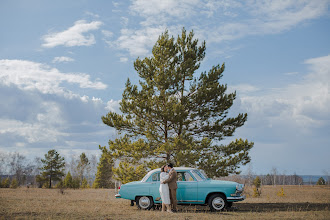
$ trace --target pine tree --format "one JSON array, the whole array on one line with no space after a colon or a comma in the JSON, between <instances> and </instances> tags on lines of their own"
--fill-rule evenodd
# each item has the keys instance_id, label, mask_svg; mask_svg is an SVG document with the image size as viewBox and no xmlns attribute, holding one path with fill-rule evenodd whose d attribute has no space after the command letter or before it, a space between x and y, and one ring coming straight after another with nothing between
<instances>
[{"instance_id":1,"label":"pine tree","mask_svg":"<svg viewBox=\"0 0 330 220\"><path fill-rule=\"evenodd\" d=\"M73 179L71 174L70 171L69 171L64 179L63 183L64 187L69 188L73 188Z\"/></svg>"},{"instance_id":2,"label":"pine tree","mask_svg":"<svg viewBox=\"0 0 330 220\"><path fill-rule=\"evenodd\" d=\"M45 159L41 159L42 164L43 162L43 167L41 167L42 172L40 176L40 180L42 181L47 180L48 182L48 188L51 188L52 184L52 181L59 181L64 175L64 169L65 165L64 158L63 156L62 158L56 150L49 150L47 154L45 154Z\"/></svg>"},{"instance_id":3,"label":"pine tree","mask_svg":"<svg viewBox=\"0 0 330 220\"><path fill-rule=\"evenodd\" d=\"M18 182L16 178L15 178L11 181L10 188L15 189L18 187Z\"/></svg>"},{"instance_id":4,"label":"pine tree","mask_svg":"<svg viewBox=\"0 0 330 220\"><path fill-rule=\"evenodd\" d=\"M81 182L79 177L74 177L73 180L72 184L72 188L77 189L81 188L80 187L80 182Z\"/></svg>"},{"instance_id":5,"label":"pine tree","mask_svg":"<svg viewBox=\"0 0 330 220\"><path fill-rule=\"evenodd\" d=\"M326 183L326 182L323 177L320 177L317 182L316 185L325 185Z\"/></svg>"},{"instance_id":6,"label":"pine tree","mask_svg":"<svg viewBox=\"0 0 330 220\"><path fill-rule=\"evenodd\" d=\"M112 177L113 173L112 170L113 164L113 160L111 155L108 150L104 147L99 146L100 150L102 150L102 154L100 160L98 164L96 176L93 186L95 188L112 188L114 185L112 181Z\"/></svg>"},{"instance_id":7,"label":"pine tree","mask_svg":"<svg viewBox=\"0 0 330 220\"><path fill-rule=\"evenodd\" d=\"M117 168L113 168L113 172L115 176L115 179L121 181L122 184L128 183L129 182L141 180L146 174L147 172L144 165L143 164L136 167L132 166L130 163L124 162L120 162L118 167Z\"/></svg>"},{"instance_id":8,"label":"pine tree","mask_svg":"<svg viewBox=\"0 0 330 220\"><path fill-rule=\"evenodd\" d=\"M7 178L6 178L2 180L2 185L1 183L2 187L3 188L9 188L10 186L11 181L10 180L8 176Z\"/></svg>"},{"instance_id":9,"label":"pine tree","mask_svg":"<svg viewBox=\"0 0 330 220\"><path fill-rule=\"evenodd\" d=\"M236 97L236 93L226 93L228 86L219 83L225 68L224 64L214 66L207 72L202 72L199 77L195 77L205 55L205 41L199 45L192 30L188 35L184 28L176 40L168 35L167 31L161 35L152 50L152 56L142 59L137 59L134 63L134 67L140 77L139 86L132 84L130 80L127 80L120 105L121 114L110 111L107 115L102 117L103 122L109 126L114 128L123 136L114 140L109 140L109 150L114 158L130 163L135 166L143 163L148 167L158 167L166 162L172 162L177 166L189 166L201 168L211 177L225 176L234 173L241 173L236 169L250 162L249 150L253 147L253 143L246 140L238 139L226 145L219 144L222 140L233 135L237 128L242 127L247 119L247 114L240 113L235 117L228 117L229 110Z\"/></svg>"},{"instance_id":10,"label":"pine tree","mask_svg":"<svg viewBox=\"0 0 330 220\"><path fill-rule=\"evenodd\" d=\"M260 188L261 184L261 180L259 176L258 176L254 179L253 183L256 188Z\"/></svg>"},{"instance_id":11,"label":"pine tree","mask_svg":"<svg viewBox=\"0 0 330 220\"><path fill-rule=\"evenodd\" d=\"M253 184L255 187L253 188L254 194L253 192L253 197L259 197L261 194L261 190L259 189L261 185L261 180L259 176L258 176L254 179Z\"/></svg>"},{"instance_id":12,"label":"pine tree","mask_svg":"<svg viewBox=\"0 0 330 220\"><path fill-rule=\"evenodd\" d=\"M89 188L88 182L86 178L83 178L81 186L81 188L86 189L84 188Z\"/></svg>"}]
</instances>

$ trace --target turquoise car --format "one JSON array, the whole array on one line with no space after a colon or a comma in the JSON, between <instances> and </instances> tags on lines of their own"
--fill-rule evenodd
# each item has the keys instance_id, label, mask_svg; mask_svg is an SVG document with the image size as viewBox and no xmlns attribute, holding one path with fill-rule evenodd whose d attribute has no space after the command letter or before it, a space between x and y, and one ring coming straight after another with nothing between
<instances>
[{"instance_id":1,"label":"turquoise car","mask_svg":"<svg viewBox=\"0 0 330 220\"><path fill-rule=\"evenodd\" d=\"M231 207L233 202L243 201L246 197L242 195L245 185L230 181L213 180L206 177L203 172L195 168L177 167L174 168L177 172L177 183L178 187L177 192L177 201L179 205L208 205L211 211L221 211L226 208ZM115 195L116 198L121 198L131 200L131 206L135 202L138 208L147 210L153 208L156 204L161 204L161 200L159 191L160 181L160 169L155 169L146 174L144 178L140 181L136 181L121 185L118 194Z\"/></svg>"}]
</instances>

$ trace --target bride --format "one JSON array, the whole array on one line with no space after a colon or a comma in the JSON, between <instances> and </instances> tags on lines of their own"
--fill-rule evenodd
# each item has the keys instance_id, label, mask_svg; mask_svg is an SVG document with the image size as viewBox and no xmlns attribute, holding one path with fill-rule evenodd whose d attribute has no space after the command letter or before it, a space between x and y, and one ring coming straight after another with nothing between
<instances>
[{"instance_id":1,"label":"bride","mask_svg":"<svg viewBox=\"0 0 330 220\"><path fill-rule=\"evenodd\" d=\"M170 206L170 201L169 188L167 182L166 184L162 184L161 182L159 190L161 196L162 204L162 212L164 212L166 207L167 211L168 212L172 213ZM160 180L162 182L170 177L169 176L167 173L167 166L165 165L161 167Z\"/></svg>"}]
</instances>

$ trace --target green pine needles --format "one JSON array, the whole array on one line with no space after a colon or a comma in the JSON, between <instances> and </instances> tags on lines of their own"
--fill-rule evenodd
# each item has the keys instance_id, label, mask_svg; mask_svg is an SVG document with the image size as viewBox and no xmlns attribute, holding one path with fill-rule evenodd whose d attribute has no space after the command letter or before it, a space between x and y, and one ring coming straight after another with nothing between
<instances>
[{"instance_id":1,"label":"green pine needles","mask_svg":"<svg viewBox=\"0 0 330 220\"><path fill-rule=\"evenodd\" d=\"M109 126L116 129L122 137L109 141L109 151L114 159L118 159L135 167L142 164L149 169L160 166L166 162L171 162L178 166L186 166L202 168L211 177L225 176L234 173L238 173L237 168L250 162L249 150L253 147L253 143L246 140L238 139L226 145L219 144L222 140L233 135L237 128L243 126L247 119L247 113L240 113L235 117L228 117L229 110L236 97L236 93L227 93L227 85L219 84L225 68L225 64L213 66L208 72L203 72L197 77L197 72L205 55L205 42L199 44L192 31L188 34L184 28L176 40L165 31L158 39L152 50L152 56L142 59L138 58L134 63L134 67L140 78L139 85L134 85L128 78L120 105L121 114L110 112L102 118L103 122ZM128 166L122 164L121 169Z\"/></svg>"}]
</instances>

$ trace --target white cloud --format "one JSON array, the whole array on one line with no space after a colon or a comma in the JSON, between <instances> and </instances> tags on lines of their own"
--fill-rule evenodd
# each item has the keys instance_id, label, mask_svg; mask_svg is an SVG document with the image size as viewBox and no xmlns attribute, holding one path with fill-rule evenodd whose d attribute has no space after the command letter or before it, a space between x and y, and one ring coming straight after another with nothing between
<instances>
[{"instance_id":1,"label":"white cloud","mask_svg":"<svg viewBox=\"0 0 330 220\"><path fill-rule=\"evenodd\" d=\"M14 86L5 86L0 86L0 148L11 151L18 150L22 152L26 149L30 150L39 149L33 156L39 155L44 153L48 150L55 147L58 149L73 149L98 150L98 144L105 145L113 131L108 127L102 124L101 116L107 114L106 105L100 98L84 96L82 97L75 96L70 99L54 94L43 94L38 91L22 90Z\"/></svg>"},{"instance_id":2,"label":"white cloud","mask_svg":"<svg viewBox=\"0 0 330 220\"><path fill-rule=\"evenodd\" d=\"M107 30L103 30L101 31L104 36L108 38L111 38L113 36L113 32Z\"/></svg>"},{"instance_id":3,"label":"white cloud","mask_svg":"<svg viewBox=\"0 0 330 220\"><path fill-rule=\"evenodd\" d=\"M47 142L57 142L59 137L69 136L66 133L59 131L56 127L52 127L46 126L47 124L37 122L31 123L26 123L18 120L10 119L1 119L0 117L0 135L14 135L17 137L23 137L28 143Z\"/></svg>"},{"instance_id":4,"label":"white cloud","mask_svg":"<svg viewBox=\"0 0 330 220\"><path fill-rule=\"evenodd\" d=\"M61 94L70 97L74 94L60 85L63 83L78 84L80 88L104 89L108 86L103 83L96 81L97 82L92 82L89 75L81 73L62 73L57 69L44 64L34 62L30 61L20 60L0 60L0 84L8 86L15 85L19 88L23 90L37 90L45 94Z\"/></svg>"},{"instance_id":5,"label":"white cloud","mask_svg":"<svg viewBox=\"0 0 330 220\"><path fill-rule=\"evenodd\" d=\"M101 17L97 14L87 11L86 10L85 14L94 18L99 18Z\"/></svg>"},{"instance_id":6,"label":"white cloud","mask_svg":"<svg viewBox=\"0 0 330 220\"><path fill-rule=\"evenodd\" d=\"M120 109L120 104L121 100L116 101L111 99L111 100L107 102L105 109L109 111L115 112L119 113L120 112L119 107Z\"/></svg>"},{"instance_id":7,"label":"white cloud","mask_svg":"<svg viewBox=\"0 0 330 220\"><path fill-rule=\"evenodd\" d=\"M325 14L328 10L329 0L318 0L312 1L306 0L298 1L294 0L280 1L274 1L252 0L244 2L232 0L215 1L215 0L206 1L202 0L185 1L168 0L170 1L154 0L133 0L130 9L132 14L141 16L144 20L140 21L141 26L140 30L122 29L121 35L116 42L109 42L110 46L116 45L121 49L129 50L131 56L146 56L150 52L151 46L157 41L157 36L166 29L181 29L184 25L187 29L194 28L197 38L205 40L210 44L215 43L221 43L225 41L231 41L251 35L277 34L290 29L305 22L319 17ZM149 33L156 30L156 33ZM162 30L158 31L159 27Z\"/></svg>"},{"instance_id":8,"label":"white cloud","mask_svg":"<svg viewBox=\"0 0 330 220\"><path fill-rule=\"evenodd\" d=\"M68 62L72 62L75 60L73 58L64 56L60 56L62 57L54 57L54 60L53 58L52 63Z\"/></svg>"},{"instance_id":9,"label":"white cloud","mask_svg":"<svg viewBox=\"0 0 330 220\"><path fill-rule=\"evenodd\" d=\"M310 1L306 0L300 1L291 0L285 1L272 1L253 0L247 1L244 5L238 6L242 12L242 18L239 22L235 22L224 20L219 20L218 28L211 32L205 30L201 30L207 34L208 42L216 42L229 41L244 37L244 36L253 35L276 34L290 29L306 21L317 18L325 14L328 10L329 0L320 0Z\"/></svg>"},{"instance_id":10,"label":"white cloud","mask_svg":"<svg viewBox=\"0 0 330 220\"><path fill-rule=\"evenodd\" d=\"M246 84L240 84L238 85L230 86L229 90L230 90L229 92L231 92L231 90L233 90L238 92L239 93L243 93L254 92L259 90L258 88L252 85Z\"/></svg>"},{"instance_id":11,"label":"white cloud","mask_svg":"<svg viewBox=\"0 0 330 220\"><path fill-rule=\"evenodd\" d=\"M147 19L141 24L148 26L154 24L163 24L172 19L184 19L192 16L196 13L194 9L200 3L199 0L180 0L182 1L172 0L163 1L161 0L135 0L130 8L132 12L139 14L141 16Z\"/></svg>"},{"instance_id":12,"label":"white cloud","mask_svg":"<svg viewBox=\"0 0 330 220\"><path fill-rule=\"evenodd\" d=\"M329 126L330 117L329 113L330 105L330 91L329 87L330 79L330 55L321 57L306 60L305 63L309 65L310 73L304 77L301 81L294 84L290 84L282 88L273 89L266 91L260 92L260 95L256 95L252 96L244 93L240 97L240 102L241 108L245 111L247 111L252 118L251 121L256 120L256 123L267 124L271 127L275 126L287 128L290 125L299 128L299 132L311 132L315 128L325 127Z\"/></svg>"},{"instance_id":13,"label":"white cloud","mask_svg":"<svg viewBox=\"0 0 330 220\"><path fill-rule=\"evenodd\" d=\"M126 57L120 57L120 62L127 62L128 60L128 58Z\"/></svg>"},{"instance_id":14,"label":"white cloud","mask_svg":"<svg viewBox=\"0 0 330 220\"><path fill-rule=\"evenodd\" d=\"M41 38L44 40L44 44L42 44L43 47L48 48L52 48L58 46L63 45L67 47L80 46L89 46L95 44L95 38L93 34L86 35L86 33L95 30L99 29L102 24L103 23L99 21L95 21L88 23L84 20L79 20L74 23L74 26L71 27L64 31L55 33L51 33L44 36Z\"/></svg>"},{"instance_id":15,"label":"white cloud","mask_svg":"<svg viewBox=\"0 0 330 220\"><path fill-rule=\"evenodd\" d=\"M129 22L129 18L125 17L121 17L121 23L123 26L127 26Z\"/></svg>"},{"instance_id":16,"label":"white cloud","mask_svg":"<svg viewBox=\"0 0 330 220\"><path fill-rule=\"evenodd\" d=\"M148 27L144 29L138 30L122 29L121 31L121 35L117 40L115 43L119 48L123 49L128 50L131 56L134 57L139 56L143 56L149 53L149 50L157 40L160 34L165 31L166 28L162 26L158 26L160 27Z\"/></svg>"}]
</instances>

